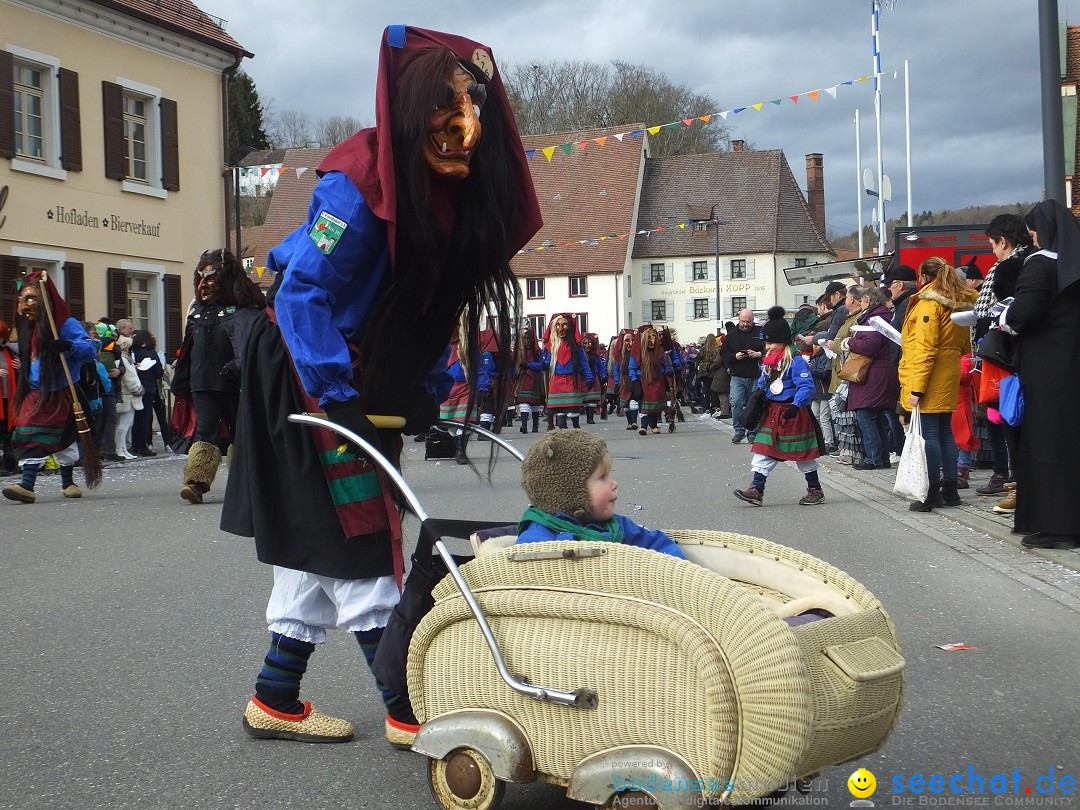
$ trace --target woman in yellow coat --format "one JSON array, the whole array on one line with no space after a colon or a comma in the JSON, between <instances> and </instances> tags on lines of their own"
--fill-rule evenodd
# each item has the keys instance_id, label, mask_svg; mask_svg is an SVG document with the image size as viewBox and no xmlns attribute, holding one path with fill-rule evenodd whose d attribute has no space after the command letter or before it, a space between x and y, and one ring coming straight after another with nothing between
<instances>
[{"instance_id":1,"label":"woman in yellow coat","mask_svg":"<svg viewBox=\"0 0 1080 810\"><path fill-rule=\"evenodd\" d=\"M911 296L901 332L901 358L899 366L900 405L909 412L916 407L920 409L922 433L926 443L926 456L930 486L926 501L911 503L911 511L929 512L934 506L955 506L961 504L957 489L957 449L951 427L952 412L957 408L960 371L960 357L970 351L970 328L956 325L949 316L953 313L972 309L977 293L966 287L966 282L955 269L939 257L930 257L920 265L919 276L923 286Z\"/></svg>"}]
</instances>

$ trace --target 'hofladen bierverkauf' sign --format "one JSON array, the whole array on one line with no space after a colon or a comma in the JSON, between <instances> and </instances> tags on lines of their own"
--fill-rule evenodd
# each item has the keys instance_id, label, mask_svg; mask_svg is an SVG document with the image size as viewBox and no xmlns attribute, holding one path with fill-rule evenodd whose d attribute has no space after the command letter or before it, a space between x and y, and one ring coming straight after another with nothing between
<instances>
[{"instance_id":1,"label":"'hofladen bierverkauf' sign","mask_svg":"<svg viewBox=\"0 0 1080 810\"><path fill-rule=\"evenodd\" d=\"M115 232L132 234L156 238L161 238L161 222L148 223L144 220L133 221L112 213L103 214L99 216L92 214L87 209L78 210L58 205L54 209L46 212L47 219L62 224L89 228L110 230Z\"/></svg>"}]
</instances>

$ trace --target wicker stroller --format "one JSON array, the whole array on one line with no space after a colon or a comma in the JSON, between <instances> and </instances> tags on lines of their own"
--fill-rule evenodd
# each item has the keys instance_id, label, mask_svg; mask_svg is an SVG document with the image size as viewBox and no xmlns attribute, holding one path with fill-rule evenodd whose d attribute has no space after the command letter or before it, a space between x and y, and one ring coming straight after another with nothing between
<instances>
[{"instance_id":1,"label":"wicker stroller","mask_svg":"<svg viewBox=\"0 0 1080 810\"><path fill-rule=\"evenodd\" d=\"M646 794L660 808L743 803L784 790L793 781L876 751L884 744L900 713L904 665L896 630L884 608L864 586L831 565L799 551L759 538L716 531L667 531L686 553L687 561L620 544L560 541L513 546L512 526L472 536L475 557L459 570L441 539L433 544L450 574L433 589L434 605L413 632L407 660L408 692L421 727L412 749L430 758L429 781L438 805L449 810L487 810L501 803L506 782L546 781L565 787L568 798L612 808L624 793ZM784 620L813 609L829 617L792 625ZM427 516L395 471L395 479L422 521Z\"/></svg>"}]
</instances>

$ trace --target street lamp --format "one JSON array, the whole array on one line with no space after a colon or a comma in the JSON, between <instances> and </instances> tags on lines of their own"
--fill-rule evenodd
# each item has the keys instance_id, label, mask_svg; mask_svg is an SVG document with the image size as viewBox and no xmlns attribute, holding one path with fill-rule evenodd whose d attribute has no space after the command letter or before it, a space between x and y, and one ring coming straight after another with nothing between
<instances>
[{"instance_id":1,"label":"street lamp","mask_svg":"<svg viewBox=\"0 0 1080 810\"><path fill-rule=\"evenodd\" d=\"M723 329L723 321L721 315L721 279L720 256L719 227L722 225L732 224L728 221L716 218L716 209L718 204L713 204L710 211L710 221L714 228L715 244L716 286L716 318L715 322L716 334L718 337L722 335Z\"/></svg>"}]
</instances>

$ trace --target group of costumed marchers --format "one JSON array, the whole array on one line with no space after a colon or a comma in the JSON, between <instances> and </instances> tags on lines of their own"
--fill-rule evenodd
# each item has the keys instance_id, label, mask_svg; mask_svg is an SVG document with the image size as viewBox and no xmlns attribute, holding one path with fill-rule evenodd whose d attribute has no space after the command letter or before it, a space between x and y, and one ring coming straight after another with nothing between
<instances>
[{"instance_id":1,"label":"group of costumed marchers","mask_svg":"<svg viewBox=\"0 0 1080 810\"><path fill-rule=\"evenodd\" d=\"M227 532L254 538L258 560L273 566L274 582L266 612L270 645L243 716L244 729L253 736L338 743L352 738L353 726L300 700L300 683L314 649L333 628L352 632L370 666L399 599L404 567L400 512L389 480L358 448L331 430L288 421L289 414L319 411L398 462L403 438L428 431L451 392L449 341L457 332L459 368L470 393L462 413L467 420L481 411L481 315L492 314L497 346L512 347L511 328L520 321L517 287L508 263L542 225L522 142L491 49L464 37L393 25L382 36L376 92L376 123L333 148L320 166L306 222L269 253L267 267L276 275L265 309L254 319L240 363L241 391L233 456L220 525ZM387 710L385 734L393 744L410 745L418 727L407 697L375 677ZM503 414L512 359L508 350L488 383L492 413ZM404 428L377 430L368 414L404 417Z\"/></svg>"},{"instance_id":2,"label":"group of costumed marchers","mask_svg":"<svg viewBox=\"0 0 1080 810\"><path fill-rule=\"evenodd\" d=\"M659 331L651 324L644 324L635 330L625 328L613 342L610 350L613 388L617 395L618 411L624 414L627 421L627 430L636 430L642 435L660 433L659 424L661 415L666 415L673 430L676 416L674 412L677 407L675 375L680 364L680 348L667 328Z\"/></svg>"},{"instance_id":3,"label":"group of costumed marchers","mask_svg":"<svg viewBox=\"0 0 1080 810\"><path fill-rule=\"evenodd\" d=\"M44 271L35 271L24 278L18 292L14 324L18 337L18 363L5 364L17 373L14 391L7 399L6 422L11 431L11 453L21 469L21 480L1 490L5 499L32 504L36 499L35 485L39 472L51 455L59 465L62 493L65 498L79 498L83 494L73 477L76 461L81 464L88 488L94 489L102 479L101 460L87 420L90 409L80 386L75 384L82 365L96 361L97 348L81 323L72 317L68 306Z\"/></svg>"}]
</instances>

